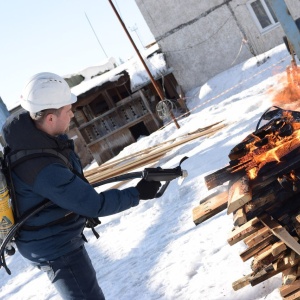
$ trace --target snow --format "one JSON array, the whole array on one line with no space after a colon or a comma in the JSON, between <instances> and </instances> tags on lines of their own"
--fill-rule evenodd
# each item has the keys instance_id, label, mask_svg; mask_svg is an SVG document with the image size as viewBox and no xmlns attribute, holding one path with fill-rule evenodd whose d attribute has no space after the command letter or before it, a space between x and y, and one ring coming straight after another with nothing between
<instances>
[{"instance_id":1,"label":"snow","mask_svg":"<svg viewBox=\"0 0 300 300\"><path fill-rule=\"evenodd\" d=\"M118 80L122 76L121 72L126 71L128 72L130 79L131 90L134 91L140 87L150 82L150 78L139 57L135 55L121 65L114 67L115 63L115 59L111 58L101 64L102 65L87 68L75 74L71 74L63 76L65 78L69 78L75 75L82 75L85 79L78 85L71 88L72 93L78 96L95 87L103 85L105 82L109 81L113 82ZM150 72L154 78L158 78L163 75L164 75L170 71L166 64L166 63L163 53L156 53L159 49L157 44L155 44L151 47L141 52L140 54L143 58ZM94 76L105 71L108 71L100 76Z\"/></svg>"},{"instance_id":2,"label":"snow","mask_svg":"<svg viewBox=\"0 0 300 300\"><path fill-rule=\"evenodd\" d=\"M86 68L78 73L77 74L73 74L62 76L65 78L69 78L75 75L81 75L86 79L84 80L89 80L94 76L111 70L115 68L116 64L116 61L112 56L101 63L100 65Z\"/></svg>"},{"instance_id":3,"label":"snow","mask_svg":"<svg viewBox=\"0 0 300 300\"><path fill-rule=\"evenodd\" d=\"M199 201L215 191L225 187L220 187L208 192L203 177L229 164L228 155L232 147L254 130L261 115L271 106L275 104L284 108L284 103L273 101L284 87L285 71L290 62L290 57L283 44L258 57L253 58L218 75L199 88L195 88L187 93L187 104L192 114L179 120L180 130L171 122L163 128L127 147L119 154L118 158L175 138L179 139L186 134L222 120L226 127L211 136L201 137L180 146L167 153L156 165L165 168L175 167L184 156L190 157L181 165L189 174L180 187L176 181L172 181L164 195L158 199L141 202L139 206L109 217L101 218L102 224L97 227L100 237L98 241L89 229L85 232L89 241L86 246L97 272L98 279L107 300L151 300L156 299L169 300L173 299L196 300L202 299L213 300L238 300L281 299L278 289L281 284L281 273L256 286L247 286L237 291L232 290L232 283L246 275L251 273L250 261L243 262L239 256L246 246L241 242L231 246L227 242L227 238L233 227L233 218L224 211L197 226L193 223L192 210L199 205ZM43 299L52 300L60 299L45 274L27 264L18 253L8 258L7 262L13 274L9 276L4 270L0 270L0 298L4 300L13 299ZM122 186L121 188L136 184L135 180ZM294 102L294 109L298 105ZM99 189L110 188L106 186Z\"/></svg>"}]
</instances>

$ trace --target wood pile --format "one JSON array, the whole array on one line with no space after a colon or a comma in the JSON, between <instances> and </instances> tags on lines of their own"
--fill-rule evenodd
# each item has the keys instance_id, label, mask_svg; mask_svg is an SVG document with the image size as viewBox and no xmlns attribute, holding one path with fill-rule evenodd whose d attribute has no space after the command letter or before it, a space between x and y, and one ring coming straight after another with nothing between
<instances>
[{"instance_id":1,"label":"wood pile","mask_svg":"<svg viewBox=\"0 0 300 300\"><path fill-rule=\"evenodd\" d=\"M228 242L231 246L242 241L246 245L246 249L240 254L242 261L252 259L251 266L251 273L236 281L232 285L235 291L249 284L254 286L268 279L277 274L282 273L282 285L279 289L282 298L287 300L300 299L300 246L299 242L300 234L300 113L276 108L275 110L267 112L262 116L267 123L248 136L231 150L229 154L229 165L205 177L205 182L208 190L221 186L226 188L221 192L216 192L200 202L200 206L193 208L193 220L196 225L200 224L223 210L227 208L227 214L233 214L234 229L229 233Z\"/></svg>"},{"instance_id":2,"label":"wood pile","mask_svg":"<svg viewBox=\"0 0 300 300\"><path fill-rule=\"evenodd\" d=\"M138 168L144 167L145 165L154 164L160 159L168 152L173 150L177 147L196 139L203 137L208 137L214 134L226 126L227 125L219 121L218 123L214 123L206 127L197 129L196 131L188 133L182 136L172 139L168 140L164 142L121 158L117 159L113 159L101 165L100 166L84 172L84 174L87 179L91 184L116 176L129 172Z\"/></svg>"}]
</instances>

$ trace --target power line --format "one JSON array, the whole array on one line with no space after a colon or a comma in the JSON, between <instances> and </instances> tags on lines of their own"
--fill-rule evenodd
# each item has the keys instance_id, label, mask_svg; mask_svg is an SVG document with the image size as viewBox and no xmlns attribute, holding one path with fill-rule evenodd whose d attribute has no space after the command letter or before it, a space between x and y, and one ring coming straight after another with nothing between
<instances>
[{"instance_id":1,"label":"power line","mask_svg":"<svg viewBox=\"0 0 300 300\"><path fill-rule=\"evenodd\" d=\"M93 28L93 27L86 13L85 14L85 15L90 25L92 30L93 30L95 36L102 50L106 57L107 59L108 57L103 47L102 46L102 45L99 40L97 35Z\"/></svg>"}]
</instances>

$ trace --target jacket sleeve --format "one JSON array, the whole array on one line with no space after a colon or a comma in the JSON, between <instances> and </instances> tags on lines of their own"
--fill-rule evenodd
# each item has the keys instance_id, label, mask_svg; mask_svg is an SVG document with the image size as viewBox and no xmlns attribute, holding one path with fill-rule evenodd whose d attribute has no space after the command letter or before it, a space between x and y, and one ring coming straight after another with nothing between
<instances>
[{"instance_id":1,"label":"jacket sleeve","mask_svg":"<svg viewBox=\"0 0 300 300\"><path fill-rule=\"evenodd\" d=\"M92 186L74 174L67 168L60 164L51 164L41 170L36 179L33 188L34 192L50 200L59 206L84 216L89 217L98 217L111 215L123 211L139 204L139 194L136 188L132 187L121 190L113 189L102 192L98 194Z\"/></svg>"}]
</instances>

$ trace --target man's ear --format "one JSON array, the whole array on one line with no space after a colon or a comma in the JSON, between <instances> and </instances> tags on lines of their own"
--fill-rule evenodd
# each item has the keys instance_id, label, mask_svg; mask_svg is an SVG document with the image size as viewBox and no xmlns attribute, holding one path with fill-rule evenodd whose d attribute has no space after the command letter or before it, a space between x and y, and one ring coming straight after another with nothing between
<instances>
[{"instance_id":1,"label":"man's ear","mask_svg":"<svg viewBox=\"0 0 300 300\"><path fill-rule=\"evenodd\" d=\"M54 119L54 114L50 113L46 116L46 121L52 123Z\"/></svg>"}]
</instances>

